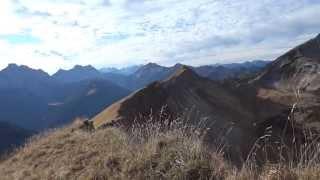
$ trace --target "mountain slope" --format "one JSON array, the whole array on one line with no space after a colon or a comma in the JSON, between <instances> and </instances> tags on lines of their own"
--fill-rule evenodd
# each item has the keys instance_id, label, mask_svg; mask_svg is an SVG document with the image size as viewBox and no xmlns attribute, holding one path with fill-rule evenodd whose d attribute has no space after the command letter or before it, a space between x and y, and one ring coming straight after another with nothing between
<instances>
[{"instance_id":1,"label":"mountain slope","mask_svg":"<svg viewBox=\"0 0 320 180\"><path fill-rule=\"evenodd\" d=\"M63 97L61 103L57 103L50 106L50 111L47 117L53 121L52 125L56 126L68 123L78 117L82 117L89 118L97 114L105 108L116 101L128 95L131 92L106 80L102 79L97 79L95 80L86 80L78 82L66 84L62 89Z\"/></svg>"},{"instance_id":2,"label":"mountain slope","mask_svg":"<svg viewBox=\"0 0 320 180\"><path fill-rule=\"evenodd\" d=\"M40 70L32 69L26 66L19 66L15 64L9 64L6 68L0 71L0 101L2 102L0 105L0 121L4 122L8 122L15 125L28 129L40 129L46 126L46 123L42 116L48 112L47 104L56 98L56 94L58 87L58 83L53 80L48 74Z\"/></svg>"},{"instance_id":3,"label":"mountain slope","mask_svg":"<svg viewBox=\"0 0 320 180\"><path fill-rule=\"evenodd\" d=\"M265 70L265 71L258 76L255 81L256 82L266 87L291 91L297 89L309 91L314 91L320 88L319 83L320 76L318 72L320 71L320 66L319 68L320 60L320 33L318 36L310 40L303 44L296 47L278 58L271 64Z\"/></svg>"},{"instance_id":4,"label":"mountain slope","mask_svg":"<svg viewBox=\"0 0 320 180\"><path fill-rule=\"evenodd\" d=\"M220 86L206 79L199 76L190 69L186 67L181 67L168 79L150 84L146 88L134 93L117 103L113 105L93 119L96 127L101 126L101 124L107 123L125 117L126 122L128 117L133 118L135 114L149 115L151 109L156 110L160 110L162 106L168 106L171 112L178 114L183 112L186 108L191 110L192 106L200 106L198 108L206 114L211 114L211 111L215 111L216 115L228 116L233 114L222 115L224 110L230 108L231 113L233 110L238 115L242 115L237 117L247 117L247 115L243 109L236 109L241 107L232 106L240 103L236 101L238 100ZM214 110L211 110L213 105L222 106ZM111 112L112 117L108 116ZM108 114L105 117L104 114ZM229 119L233 119L230 116Z\"/></svg>"},{"instance_id":5,"label":"mountain slope","mask_svg":"<svg viewBox=\"0 0 320 180\"><path fill-rule=\"evenodd\" d=\"M47 101L38 96L23 89L0 89L0 101L2 102L0 105L0 121L4 122L8 122L19 126L24 128L33 130L45 128L47 123L43 117L48 111L47 106Z\"/></svg>"},{"instance_id":6,"label":"mountain slope","mask_svg":"<svg viewBox=\"0 0 320 180\"><path fill-rule=\"evenodd\" d=\"M263 99L283 105L282 108L278 108L278 112L287 112L287 117L292 110L291 117L295 122L309 128L314 128L320 130L320 120L319 122L320 115L319 111L320 107L320 43L320 34L318 36L294 48L278 58L268 66L265 69L260 75L250 82L250 85L256 88L257 93L257 97Z\"/></svg>"},{"instance_id":7,"label":"mountain slope","mask_svg":"<svg viewBox=\"0 0 320 180\"><path fill-rule=\"evenodd\" d=\"M24 179L24 180L45 179L114 179L125 180L162 179L208 179L212 178L223 179L227 179L228 174L225 172L227 168L227 163L223 161L221 155L214 152L209 152L205 146L203 146L199 138L195 136L184 134L182 130L170 131L166 133L152 132L152 138L146 139L139 136L134 142L132 141L133 135L131 136L116 128L108 128L98 131L90 132L80 129L73 125L44 135L31 142L22 148L13 155L0 163L0 168L1 180Z\"/></svg>"},{"instance_id":8,"label":"mountain slope","mask_svg":"<svg viewBox=\"0 0 320 180\"><path fill-rule=\"evenodd\" d=\"M33 132L26 130L10 124L2 122L0 122L0 138L1 136L0 143L0 155L4 152L9 151L13 148L17 147L23 144L27 138L29 138L33 133Z\"/></svg>"},{"instance_id":9,"label":"mountain slope","mask_svg":"<svg viewBox=\"0 0 320 180\"><path fill-rule=\"evenodd\" d=\"M201 77L187 67L183 66L178 69L174 74L167 79L162 81L153 83L121 100L109 107L92 119L94 128L117 125L124 126L130 128L136 123L143 124L147 122L151 114L156 121L162 121L156 117L160 114L164 114L172 119L184 116L188 114L189 117L182 119L189 119L190 121L184 123L189 123L196 125L202 122L209 128L211 128L208 134L208 138L215 136L229 128L233 128L227 139L228 143L238 146L245 146L243 140L250 141L250 137L255 136L250 133L250 129L253 123L253 116L241 103L239 99L226 89L215 83L207 79Z\"/></svg>"}]
</instances>

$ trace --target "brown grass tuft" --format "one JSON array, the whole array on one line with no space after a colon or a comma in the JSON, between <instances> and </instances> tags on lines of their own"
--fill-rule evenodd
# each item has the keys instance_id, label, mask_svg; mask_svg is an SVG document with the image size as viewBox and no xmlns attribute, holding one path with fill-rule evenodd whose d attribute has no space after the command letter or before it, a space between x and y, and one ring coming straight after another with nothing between
<instances>
[{"instance_id":1,"label":"brown grass tuft","mask_svg":"<svg viewBox=\"0 0 320 180\"><path fill-rule=\"evenodd\" d=\"M278 163L267 162L260 166L255 163L250 154L248 159L241 168L233 166L223 158L223 150L216 151L208 148L203 142L204 133L200 131L197 127L187 126L175 121L159 124L149 122L143 125L138 125L126 132L119 128L108 128L96 130L88 129L83 121L76 121L72 126L50 131L34 137L23 147L19 149L12 155L0 163L1 180L57 179L61 180L68 179L86 180L125 179L184 179L243 180L320 180L320 148L316 140L302 146L294 160L287 159L287 162L280 159Z\"/></svg>"}]
</instances>

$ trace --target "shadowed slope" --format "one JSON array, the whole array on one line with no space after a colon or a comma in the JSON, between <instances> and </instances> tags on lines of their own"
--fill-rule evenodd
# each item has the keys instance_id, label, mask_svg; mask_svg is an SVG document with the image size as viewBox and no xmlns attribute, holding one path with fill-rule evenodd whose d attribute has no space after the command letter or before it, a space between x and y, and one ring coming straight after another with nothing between
<instances>
[{"instance_id":1,"label":"shadowed slope","mask_svg":"<svg viewBox=\"0 0 320 180\"><path fill-rule=\"evenodd\" d=\"M8 151L24 143L27 138L28 138L35 133L33 132L4 122L0 122L0 135L1 139L0 148L0 156L1 154L2 153Z\"/></svg>"},{"instance_id":2,"label":"shadowed slope","mask_svg":"<svg viewBox=\"0 0 320 180\"><path fill-rule=\"evenodd\" d=\"M63 94L63 100L61 104L55 105L50 106L50 111L47 116L54 123L50 124L55 127L69 123L76 118L80 117L87 118L91 118L96 115L111 104L120 99L128 95L130 92L106 80L102 79L97 79L93 80L84 80L79 82L66 84L65 85L62 90Z\"/></svg>"},{"instance_id":3,"label":"shadowed slope","mask_svg":"<svg viewBox=\"0 0 320 180\"><path fill-rule=\"evenodd\" d=\"M251 140L256 138L251 130L253 122L253 115L241 104L240 100L227 90L219 85L207 79L200 77L189 68L183 66L176 71L172 76L165 80L153 83L145 88L138 91L112 105L92 119L95 128L118 125L129 128L137 123L146 124L152 114L154 121L162 121L158 117L159 114L163 114L169 119L173 119L188 116L187 118L182 118L186 123L196 125L203 123L203 126L209 130L206 139L210 142L218 136L230 130L225 139L226 143L235 147L234 152L241 153L246 152Z\"/></svg>"},{"instance_id":4,"label":"shadowed slope","mask_svg":"<svg viewBox=\"0 0 320 180\"><path fill-rule=\"evenodd\" d=\"M250 113L249 113L239 105L241 103L232 94L218 85L204 78L200 77L190 69L186 67L180 67L172 76L165 80L159 82L155 82L143 89L136 92L114 104L98 115L92 120L96 128L109 123L118 123L127 125L131 125L134 119L141 115L146 116L150 115L151 112L156 113L160 111L165 106L167 112L174 116L182 115L186 110L190 110L194 108L200 112L199 114L203 117L208 117L213 118L210 120L216 120L220 118L232 121L236 116L239 122L242 119L250 119Z\"/></svg>"}]
</instances>

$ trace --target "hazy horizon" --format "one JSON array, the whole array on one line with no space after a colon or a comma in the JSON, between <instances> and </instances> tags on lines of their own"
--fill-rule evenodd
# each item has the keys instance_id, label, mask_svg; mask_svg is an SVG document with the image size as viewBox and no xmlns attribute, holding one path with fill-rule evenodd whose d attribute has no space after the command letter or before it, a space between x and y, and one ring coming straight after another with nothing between
<instances>
[{"instance_id":1,"label":"hazy horizon","mask_svg":"<svg viewBox=\"0 0 320 180\"><path fill-rule=\"evenodd\" d=\"M57 70L53 72L49 72L44 69L40 68L34 68L26 64L8 63L5 67L1 68L0 67L0 71L1 71L9 67L10 65L25 66L32 69L44 71L44 72L49 74L50 76L54 74L60 70L65 70L67 71L72 69L76 67L74 66L80 66L84 67L87 66L91 66L97 70L99 71L103 71L103 69L115 69L119 70L123 69L130 68L137 66L142 66L150 63L154 63L164 67L171 67L177 64L179 64L196 67L207 66L224 65L233 64L232 62L228 63L215 63L211 64L195 65L185 64L178 62L172 65L164 65L153 62L147 62L143 64L138 64L125 66L121 67L108 66L102 67L96 67L90 64L86 64L82 65L76 64L73 66L69 68L60 68ZM247 60L249 61L233 62L237 64L238 64L250 62L261 61L269 61L271 62L273 60Z\"/></svg>"},{"instance_id":2,"label":"hazy horizon","mask_svg":"<svg viewBox=\"0 0 320 180\"><path fill-rule=\"evenodd\" d=\"M251 0L238 1L234 0L201 0L197 1L189 0L184 1L174 0L94 0L90 1L80 0L2 0L0 4L0 55L1 59L0 69L4 68L10 63L22 64L37 69L42 69L51 74L60 69L69 69L76 65L92 65L98 69L105 67L114 67L118 68L151 62L166 66L174 65L178 62L194 66L219 63L233 63L258 59L272 60L298 44L316 36L320 28L320 22L316 17L320 16L320 1L312 0L267 0L258 2Z\"/></svg>"}]
</instances>

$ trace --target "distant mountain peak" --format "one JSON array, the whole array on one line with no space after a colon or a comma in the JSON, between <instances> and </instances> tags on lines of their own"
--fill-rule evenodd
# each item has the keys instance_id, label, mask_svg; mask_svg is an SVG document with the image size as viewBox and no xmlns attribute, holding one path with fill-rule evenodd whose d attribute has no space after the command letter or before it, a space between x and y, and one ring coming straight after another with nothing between
<instances>
[{"instance_id":1,"label":"distant mountain peak","mask_svg":"<svg viewBox=\"0 0 320 180\"><path fill-rule=\"evenodd\" d=\"M83 66L79 65L75 65L73 68L73 70L96 70L93 66L89 65Z\"/></svg>"},{"instance_id":2,"label":"distant mountain peak","mask_svg":"<svg viewBox=\"0 0 320 180\"><path fill-rule=\"evenodd\" d=\"M18 65L14 63L9 63L11 64L8 64L7 68L15 68L20 67Z\"/></svg>"},{"instance_id":3,"label":"distant mountain peak","mask_svg":"<svg viewBox=\"0 0 320 180\"><path fill-rule=\"evenodd\" d=\"M84 66L78 65L76 65L72 68L75 69L79 69L83 67Z\"/></svg>"},{"instance_id":4,"label":"distant mountain peak","mask_svg":"<svg viewBox=\"0 0 320 180\"><path fill-rule=\"evenodd\" d=\"M163 66L158 65L160 64L150 62L150 63L147 64L143 67L150 68L161 67Z\"/></svg>"},{"instance_id":5,"label":"distant mountain peak","mask_svg":"<svg viewBox=\"0 0 320 180\"><path fill-rule=\"evenodd\" d=\"M18 65L14 63L9 63L7 67L2 70L1 72L12 73L20 72L35 73L40 74L44 76L49 76L49 74L40 69L33 69L25 65Z\"/></svg>"},{"instance_id":6,"label":"distant mountain peak","mask_svg":"<svg viewBox=\"0 0 320 180\"><path fill-rule=\"evenodd\" d=\"M56 80L64 82L75 82L84 80L100 78L101 77L101 73L91 65L83 66L79 65L75 65L72 69L68 70L60 70L56 72L53 76Z\"/></svg>"},{"instance_id":7,"label":"distant mountain peak","mask_svg":"<svg viewBox=\"0 0 320 180\"><path fill-rule=\"evenodd\" d=\"M8 66L1 71L5 72L9 72L16 71L22 69L21 67L14 63L10 63L12 64L8 64Z\"/></svg>"},{"instance_id":8,"label":"distant mountain peak","mask_svg":"<svg viewBox=\"0 0 320 180\"><path fill-rule=\"evenodd\" d=\"M92 66L90 65L83 66L81 65L76 65L71 69L69 70L59 69L55 74L70 72L75 71L94 71L98 72L99 71Z\"/></svg>"},{"instance_id":9,"label":"distant mountain peak","mask_svg":"<svg viewBox=\"0 0 320 180\"><path fill-rule=\"evenodd\" d=\"M147 66L152 66L153 65L158 66L158 64L156 63L150 62L145 65Z\"/></svg>"},{"instance_id":10,"label":"distant mountain peak","mask_svg":"<svg viewBox=\"0 0 320 180\"><path fill-rule=\"evenodd\" d=\"M149 63L141 67L135 72L135 76L139 78L142 78L145 74L149 74L147 75L151 76L157 73L162 72L162 70L166 68L166 67L161 66L155 63Z\"/></svg>"},{"instance_id":11,"label":"distant mountain peak","mask_svg":"<svg viewBox=\"0 0 320 180\"><path fill-rule=\"evenodd\" d=\"M26 66L22 65L21 66L14 63L12 63L8 64L8 66L3 70L13 70L26 69L30 69L30 70L32 69Z\"/></svg>"},{"instance_id":12,"label":"distant mountain peak","mask_svg":"<svg viewBox=\"0 0 320 180\"><path fill-rule=\"evenodd\" d=\"M192 81L196 79L199 79L199 75L190 68L188 66L184 65L183 65L180 67L166 80L164 81Z\"/></svg>"}]
</instances>

